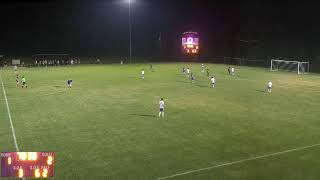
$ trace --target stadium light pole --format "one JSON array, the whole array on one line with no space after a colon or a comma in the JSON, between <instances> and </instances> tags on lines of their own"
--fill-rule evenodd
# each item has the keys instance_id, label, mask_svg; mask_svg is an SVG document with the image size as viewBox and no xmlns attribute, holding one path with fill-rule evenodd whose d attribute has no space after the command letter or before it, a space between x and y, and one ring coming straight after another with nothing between
<instances>
[{"instance_id":1,"label":"stadium light pole","mask_svg":"<svg viewBox=\"0 0 320 180\"><path fill-rule=\"evenodd\" d=\"M129 14L129 60L131 64L132 62L132 29L131 25L132 27L131 20L131 0L128 0Z\"/></svg>"}]
</instances>

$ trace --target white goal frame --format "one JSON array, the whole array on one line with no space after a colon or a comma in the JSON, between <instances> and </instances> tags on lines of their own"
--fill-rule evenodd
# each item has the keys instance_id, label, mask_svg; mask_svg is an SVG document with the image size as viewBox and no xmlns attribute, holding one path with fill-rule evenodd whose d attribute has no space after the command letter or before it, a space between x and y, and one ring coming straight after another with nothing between
<instances>
[{"instance_id":1,"label":"white goal frame","mask_svg":"<svg viewBox=\"0 0 320 180\"><path fill-rule=\"evenodd\" d=\"M297 71L297 74L303 74L308 73L310 69L309 62L305 61L293 61L283 60L275 59L271 59L270 64L270 71L275 71L279 70L279 67L274 67L274 62L282 63L287 64L291 64L291 66L295 66L297 67L295 71ZM304 66L305 64L306 66L306 67Z\"/></svg>"}]
</instances>

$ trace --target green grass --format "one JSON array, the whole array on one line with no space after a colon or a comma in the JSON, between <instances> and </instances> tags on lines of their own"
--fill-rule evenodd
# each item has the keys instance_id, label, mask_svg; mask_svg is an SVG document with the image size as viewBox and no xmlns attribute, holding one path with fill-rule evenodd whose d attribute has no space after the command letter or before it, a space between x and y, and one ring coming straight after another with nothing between
<instances>
[{"instance_id":1,"label":"green grass","mask_svg":"<svg viewBox=\"0 0 320 180\"><path fill-rule=\"evenodd\" d=\"M198 169L267 154L320 143L320 76L316 74L299 75L283 72L270 72L262 68L236 67L236 77L227 76L225 65L207 64L217 79L217 85L215 89L210 88L210 81L200 70L200 64L171 63L173 64L154 64L155 72L150 72L148 64L86 66L20 69L20 74L26 76L29 85L28 89L16 88L13 69L0 70L6 91L19 147L21 151L56 151L56 180L84 179L123 179L134 180L153 179L187 171ZM320 146L312 148L265 158L174 177L173 179L265 180L320 180ZM0 99L0 151L15 151L11 130L3 93L1 88ZM196 76L196 81L193 85L181 72L183 66L190 67ZM165 119L158 118L158 101L163 96L166 103ZM274 87L271 94L265 92L267 80L272 80ZM74 87L70 89L65 88L68 77L74 79ZM146 77L144 81L139 78L141 68L146 68Z\"/></svg>"}]
</instances>

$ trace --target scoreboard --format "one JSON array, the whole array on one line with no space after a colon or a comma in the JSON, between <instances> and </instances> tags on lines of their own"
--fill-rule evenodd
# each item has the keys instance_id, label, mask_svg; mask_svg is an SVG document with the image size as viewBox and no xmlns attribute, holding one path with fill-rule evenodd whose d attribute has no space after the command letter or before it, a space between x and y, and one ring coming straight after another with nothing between
<instances>
[{"instance_id":1,"label":"scoreboard","mask_svg":"<svg viewBox=\"0 0 320 180\"><path fill-rule=\"evenodd\" d=\"M55 153L53 152L2 152L0 156L1 156L1 177L27 178L43 178L54 177L54 171Z\"/></svg>"},{"instance_id":2,"label":"scoreboard","mask_svg":"<svg viewBox=\"0 0 320 180\"><path fill-rule=\"evenodd\" d=\"M198 54L199 52L199 40L198 33L196 32L184 32L182 36L182 49L183 53L188 54Z\"/></svg>"}]
</instances>

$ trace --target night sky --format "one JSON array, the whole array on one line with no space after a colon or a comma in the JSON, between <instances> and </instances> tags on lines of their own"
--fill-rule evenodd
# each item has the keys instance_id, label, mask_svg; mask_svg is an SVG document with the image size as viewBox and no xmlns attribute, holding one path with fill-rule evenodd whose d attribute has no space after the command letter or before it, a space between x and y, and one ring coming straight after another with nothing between
<instances>
[{"instance_id":1,"label":"night sky","mask_svg":"<svg viewBox=\"0 0 320 180\"><path fill-rule=\"evenodd\" d=\"M140 57L178 57L182 31L197 31L200 36L202 57L245 56L252 58L286 57L291 58L311 58L316 59L320 54L319 42L320 22L318 15L318 4L304 1L264 1L258 0L236 1L192 0L132 0L132 22L133 56ZM14 1L0 2L0 53L11 55L30 55L38 53L71 53L76 55L123 56L128 56L129 52L128 7L127 0L73 1L64 2L60 1ZM158 40L161 33L161 41Z\"/></svg>"}]
</instances>

